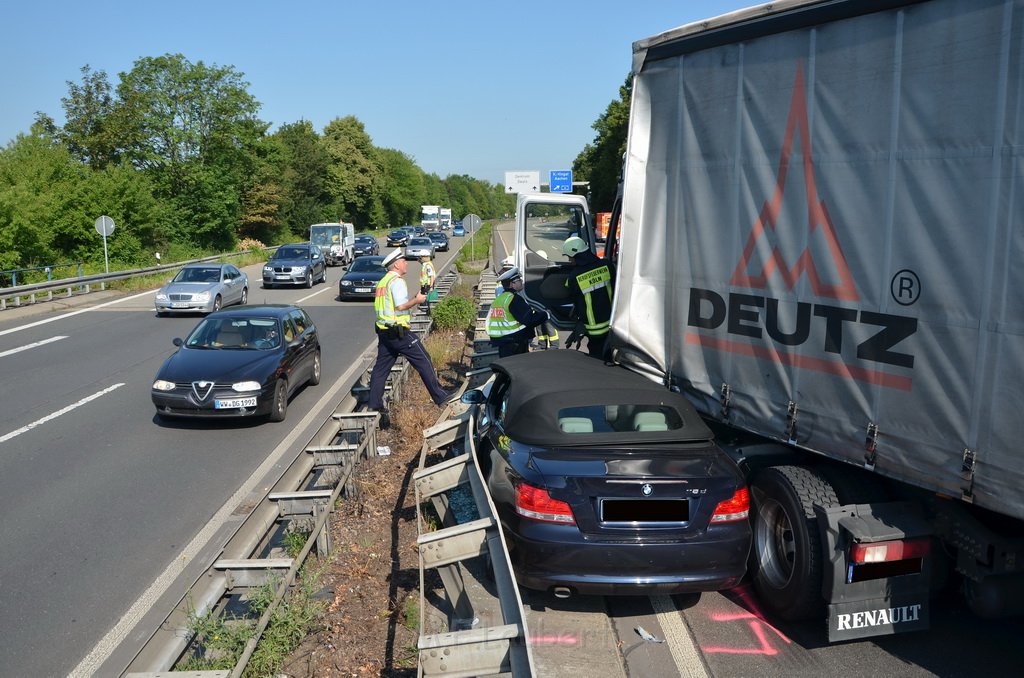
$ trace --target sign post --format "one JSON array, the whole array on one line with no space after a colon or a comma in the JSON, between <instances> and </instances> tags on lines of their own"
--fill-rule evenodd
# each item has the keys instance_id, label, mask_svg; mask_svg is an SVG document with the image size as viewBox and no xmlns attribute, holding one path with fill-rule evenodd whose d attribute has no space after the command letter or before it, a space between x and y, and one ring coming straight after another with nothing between
<instances>
[{"instance_id":1,"label":"sign post","mask_svg":"<svg viewBox=\"0 0 1024 678\"><path fill-rule=\"evenodd\" d=\"M553 193L557 192L566 193L571 193L573 183L571 170L551 170L549 173L549 190Z\"/></svg>"},{"instance_id":2,"label":"sign post","mask_svg":"<svg viewBox=\"0 0 1024 678\"><path fill-rule=\"evenodd\" d=\"M475 253L475 232L481 226L482 222L481 218L477 215L473 213L463 216L463 226L469 232L471 240L471 251Z\"/></svg>"},{"instance_id":3,"label":"sign post","mask_svg":"<svg viewBox=\"0 0 1024 678\"><path fill-rule=\"evenodd\" d=\"M541 183L539 171L505 171L505 193L533 193L540 192Z\"/></svg>"},{"instance_id":4,"label":"sign post","mask_svg":"<svg viewBox=\"0 0 1024 678\"><path fill-rule=\"evenodd\" d=\"M103 238L104 255L105 265L105 272L109 274L109 268L107 244L106 238L114 232L115 228L114 222L109 216L101 215L94 223L95 229Z\"/></svg>"}]
</instances>

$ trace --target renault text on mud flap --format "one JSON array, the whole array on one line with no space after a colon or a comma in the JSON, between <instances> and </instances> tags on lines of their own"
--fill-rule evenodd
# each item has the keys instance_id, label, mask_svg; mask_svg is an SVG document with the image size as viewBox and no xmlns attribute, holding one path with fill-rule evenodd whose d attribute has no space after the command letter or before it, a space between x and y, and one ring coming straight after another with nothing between
<instances>
[{"instance_id":1,"label":"renault text on mud flap","mask_svg":"<svg viewBox=\"0 0 1024 678\"><path fill-rule=\"evenodd\" d=\"M886 625L894 626L898 624L918 621L922 605L918 604L891 608L886 608L836 615L837 627L839 631Z\"/></svg>"}]
</instances>

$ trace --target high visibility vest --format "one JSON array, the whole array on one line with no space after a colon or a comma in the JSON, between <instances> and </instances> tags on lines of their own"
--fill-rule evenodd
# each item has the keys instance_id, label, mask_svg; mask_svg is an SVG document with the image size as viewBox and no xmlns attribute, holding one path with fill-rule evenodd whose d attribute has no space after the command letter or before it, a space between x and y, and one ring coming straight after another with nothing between
<instances>
[{"instance_id":1,"label":"high visibility vest","mask_svg":"<svg viewBox=\"0 0 1024 678\"><path fill-rule=\"evenodd\" d=\"M596 317L595 308L595 295L607 295L608 308L609 312L612 299L611 274L606 264L583 272L576 276L576 281L584 297L586 316L583 320L586 333L591 336L599 336L607 333L610 328L610 318L600 320ZM598 302L602 307L604 303Z\"/></svg>"},{"instance_id":2,"label":"high visibility vest","mask_svg":"<svg viewBox=\"0 0 1024 678\"><path fill-rule=\"evenodd\" d=\"M514 293L506 291L497 297L492 303L485 325L488 336L493 339L502 337L523 329L524 325L514 318L509 309Z\"/></svg>"},{"instance_id":3,"label":"high visibility vest","mask_svg":"<svg viewBox=\"0 0 1024 678\"><path fill-rule=\"evenodd\" d=\"M420 275L420 279L419 279L421 288L425 286L428 287L433 287L434 280L436 276L435 271L431 263L429 261L421 264Z\"/></svg>"},{"instance_id":4,"label":"high visibility vest","mask_svg":"<svg viewBox=\"0 0 1024 678\"><path fill-rule=\"evenodd\" d=\"M376 327L383 329L396 324L410 327L409 315L405 312L401 313L397 312L391 285L401 277L396 272L390 271L376 284L374 306L376 317Z\"/></svg>"}]
</instances>

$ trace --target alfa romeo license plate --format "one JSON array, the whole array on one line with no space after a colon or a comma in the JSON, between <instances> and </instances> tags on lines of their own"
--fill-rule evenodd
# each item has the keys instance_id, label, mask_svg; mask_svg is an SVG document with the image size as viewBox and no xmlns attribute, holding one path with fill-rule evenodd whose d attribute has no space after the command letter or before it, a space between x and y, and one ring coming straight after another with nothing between
<instances>
[{"instance_id":1,"label":"alfa romeo license plate","mask_svg":"<svg viewBox=\"0 0 1024 678\"><path fill-rule=\"evenodd\" d=\"M250 397L248 398L241 398L221 400L215 400L215 409L231 409L249 407L255 407L257 403L257 397Z\"/></svg>"}]
</instances>

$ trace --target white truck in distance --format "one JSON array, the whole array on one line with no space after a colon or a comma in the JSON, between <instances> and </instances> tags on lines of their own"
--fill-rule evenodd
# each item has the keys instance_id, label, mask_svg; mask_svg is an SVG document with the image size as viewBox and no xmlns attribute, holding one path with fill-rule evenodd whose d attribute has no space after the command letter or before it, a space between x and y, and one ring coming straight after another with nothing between
<instances>
[{"instance_id":1,"label":"white truck in distance","mask_svg":"<svg viewBox=\"0 0 1024 678\"><path fill-rule=\"evenodd\" d=\"M438 230L440 227L440 207L433 205L423 205L421 208L421 225L426 231Z\"/></svg>"},{"instance_id":2,"label":"white truck in distance","mask_svg":"<svg viewBox=\"0 0 1024 678\"><path fill-rule=\"evenodd\" d=\"M354 260L354 224L340 222L338 223L324 223L311 225L309 239L311 243L319 246L323 252L328 265L334 266L339 265L346 266Z\"/></svg>"},{"instance_id":3,"label":"white truck in distance","mask_svg":"<svg viewBox=\"0 0 1024 678\"><path fill-rule=\"evenodd\" d=\"M621 203L614 211L607 249L617 271L609 345L614 360L686 395L748 475L754 540L749 572L761 604L781 619L827 617L830 641L927 629L932 589L957 585L974 613L987 617L1024 613L1024 386L1024 213L1020 207L1024 142L1021 2L942 0L796 0L764 5L671 30L634 44L634 78ZM526 275L525 295L563 321L565 261L540 244L572 230L563 217L543 217L545 196L520 196L514 257ZM590 223L580 234L594 244Z\"/></svg>"},{"instance_id":4,"label":"white truck in distance","mask_svg":"<svg viewBox=\"0 0 1024 678\"><path fill-rule=\"evenodd\" d=\"M445 208L441 207L440 212L439 221L441 230L449 230L452 226L452 212L451 208Z\"/></svg>"}]
</instances>

